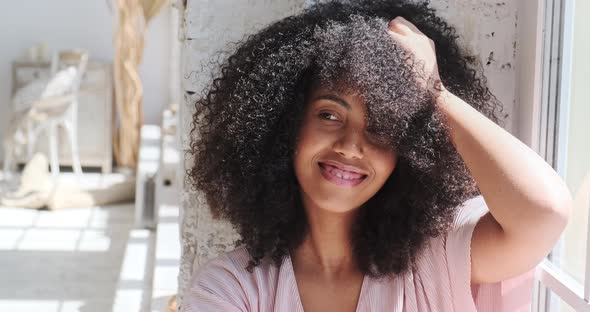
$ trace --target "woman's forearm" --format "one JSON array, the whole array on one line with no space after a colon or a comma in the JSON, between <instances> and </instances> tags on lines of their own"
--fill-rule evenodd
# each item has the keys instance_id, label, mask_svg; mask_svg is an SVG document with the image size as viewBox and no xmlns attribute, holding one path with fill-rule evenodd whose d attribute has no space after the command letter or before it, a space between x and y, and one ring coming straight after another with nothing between
<instances>
[{"instance_id":1,"label":"woman's forearm","mask_svg":"<svg viewBox=\"0 0 590 312\"><path fill-rule=\"evenodd\" d=\"M500 225L506 234L520 234L524 231L556 231L553 233L546 233L550 238L552 234L559 235L567 222L572 201L570 192L562 179L543 159L523 143L458 97L444 90L438 98L437 105L446 117L449 128L451 140L477 183L491 213Z\"/></svg>"}]
</instances>

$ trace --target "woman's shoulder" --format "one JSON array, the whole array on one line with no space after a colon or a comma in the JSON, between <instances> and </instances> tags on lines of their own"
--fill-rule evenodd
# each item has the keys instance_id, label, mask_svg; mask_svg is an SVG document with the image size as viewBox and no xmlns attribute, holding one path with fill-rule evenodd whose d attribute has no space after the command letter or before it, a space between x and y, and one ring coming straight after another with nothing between
<instances>
[{"instance_id":1,"label":"woman's shoulder","mask_svg":"<svg viewBox=\"0 0 590 312\"><path fill-rule=\"evenodd\" d=\"M488 210L482 196L477 196L466 201L457 207L452 225L446 233L433 237L428 238L425 243L415 264L421 274L431 275L442 270L447 270L451 271L453 275L458 275L463 274L464 279L470 278L470 264L471 240L473 231L477 223Z\"/></svg>"},{"instance_id":2,"label":"woman's shoulder","mask_svg":"<svg viewBox=\"0 0 590 312\"><path fill-rule=\"evenodd\" d=\"M455 217L453 224L453 231L459 230L464 227L474 226L482 216L486 214L489 210L488 211L487 205L482 195L478 195L463 202L457 209Z\"/></svg>"},{"instance_id":3,"label":"woman's shoulder","mask_svg":"<svg viewBox=\"0 0 590 312\"><path fill-rule=\"evenodd\" d=\"M246 268L250 259L250 255L245 247L241 246L230 251L223 253L216 257L208 260L200 265L196 270L193 276L191 284L200 283L207 283L218 281L228 283L233 280L238 281L242 280L245 275L249 273Z\"/></svg>"},{"instance_id":4,"label":"woman's shoulder","mask_svg":"<svg viewBox=\"0 0 590 312\"><path fill-rule=\"evenodd\" d=\"M248 253L242 246L231 251L222 254L199 265L192 277L185 296L186 305L189 311L247 311L249 306L247 292L243 284L244 274L242 270L247 272L242 264L247 263Z\"/></svg>"},{"instance_id":5,"label":"woman's shoulder","mask_svg":"<svg viewBox=\"0 0 590 312\"><path fill-rule=\"evenodd\" d=\"M446 233L429 239L427 241L428 248L431 253L436 252L443 252L445 256L452 255L469 253L471 240L473 231L479 220L489 211L483 197L480 195L467 200L457 207L455 213L451 226Z\"/></svg>"},{"instance_id":6,"label":"woman's shoulder","mask_svg":"<svg viewBox=\"0 0 590 312\"><path fill-rule=\"evenodd\" d=\"M209 270L217 268L220 266L223 267L232 267L237 265L245 261L247 263L249 256L247 249L243 245L232 250L222 253L217 256L206 261L199 266L197 272L205 270Z\"/></svg>"},{"instance_id":7,"label":"woman's shoulder","mask_svg":"<svg viewBox=\"0 0 590 312\"><path fill-rule=\"evenodd\" d=\"M278 268L269 261L264 260L250 272L246 268L251 258L245 247L239 247L231 251L222 254L201 264L193 274L187 296L188 306L199 311L221 309L225 311L232 311L237 307L244 310L249 310L248 307L258 305L260 289L274 289L273 285L276 284Z\"/></svg>"}]
</instances>

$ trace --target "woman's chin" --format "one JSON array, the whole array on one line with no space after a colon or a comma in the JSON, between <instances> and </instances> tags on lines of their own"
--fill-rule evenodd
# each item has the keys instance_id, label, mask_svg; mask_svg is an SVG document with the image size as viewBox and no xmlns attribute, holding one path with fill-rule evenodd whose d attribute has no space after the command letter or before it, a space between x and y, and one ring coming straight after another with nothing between
<instances>
[{"instance_id":1,"label":"woman's chin","mask_svg":"<svg viewBox=\"0 0 590 312\"><path fill-rule=\"evenodd\" d=\"M340 192L330 192L328 193L324 193L316 199L312 199L316 207L326 212L337 213L345 213L353 211L358 209L363 203L358 201L358 197L356 198L352 198L348 196L350 194L343 194Z\"/></svg>"}]
</instances>

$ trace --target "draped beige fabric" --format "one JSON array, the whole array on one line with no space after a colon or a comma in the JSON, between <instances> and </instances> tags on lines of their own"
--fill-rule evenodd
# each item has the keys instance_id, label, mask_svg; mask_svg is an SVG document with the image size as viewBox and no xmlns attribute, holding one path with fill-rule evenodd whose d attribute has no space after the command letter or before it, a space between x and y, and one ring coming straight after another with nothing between
<instances>
[{"instance_id":1,"label":"draped beige fabric","mask_svg":"<svg viewBox=\"0 0 590 312\"><path fill-rule=\"evenodd\" d=\"M170 1L168 0L140 0L143 9L145 20L148 22L159 13L162 8Z\"/></svg>"},{"instance_id":2,"label":"draped beige fabric","mask_svg":"<svg viewBox=\"0 0 590 312\"><path fill-rule=\"evenodd\" d=\"M119 126L113 138L115 161L120 167L136 168L138 157L140 138L140 130L143 123L143 89L138 68L143 56L144 36L147 25L152 18L156 16L169 0L115 0L118 11L118 26L114 37L115 49L114 72L116 109L119 116Z\"/></svg>"}]
</instances>

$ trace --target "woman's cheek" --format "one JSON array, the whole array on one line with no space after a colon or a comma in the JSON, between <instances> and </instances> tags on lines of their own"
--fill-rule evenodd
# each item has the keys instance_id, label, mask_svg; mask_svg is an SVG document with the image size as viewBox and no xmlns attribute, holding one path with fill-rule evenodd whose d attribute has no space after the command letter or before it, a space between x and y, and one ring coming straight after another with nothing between
<instances>
[{"instance_id":1,"label":"woman's cheek","mask_svg":"<svg viewBox=\"0 0 590 312\"><path fill-rule=\"evenodd\" d=\"M386 180L393 171L397 162L397 155L392 151L372 146L366 149L367 153L368 154L364 155L370 157L372 165L380 179L381 180Z\"/></svg>"}]
</instances>

